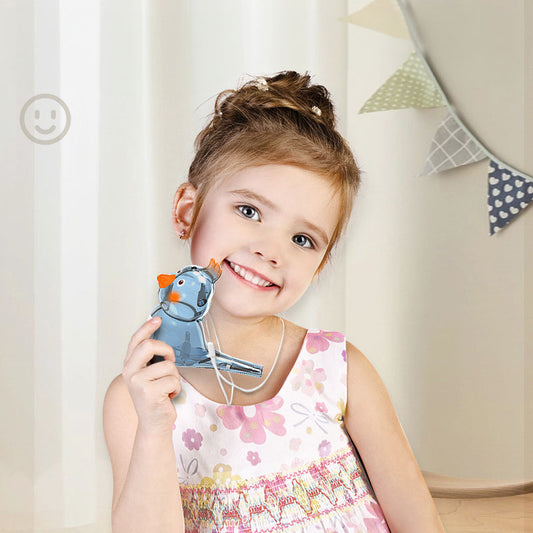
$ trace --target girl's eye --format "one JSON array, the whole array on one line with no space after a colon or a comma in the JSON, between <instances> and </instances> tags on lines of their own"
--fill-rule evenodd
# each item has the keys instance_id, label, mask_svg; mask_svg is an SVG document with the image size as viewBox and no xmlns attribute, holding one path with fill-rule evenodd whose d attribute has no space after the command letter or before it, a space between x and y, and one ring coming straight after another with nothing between
<instances>
[{"instance_id":1,"label":"girl's eye","mask_svg":"<svg viewBox=\"0 0 533 533\"><path fill-rule=\"evenodd\" d=\"M300 235L296 235L292 238L293 242L299 246L306 248L313 248L315 247L313 242L310 238L305 235L299 234Z\"/></svg>"},{"instance_id":2,"label":"girl's eye","mask_svg":"<svg viewBox=\"0 0 533 533\"><path fill-rule=\"evenodd\" d=\"M259 214L256 209L248 205L242 205L237 207L238 209L244 217L254 220L259 220Z\"/></svg>"}]
</instances>

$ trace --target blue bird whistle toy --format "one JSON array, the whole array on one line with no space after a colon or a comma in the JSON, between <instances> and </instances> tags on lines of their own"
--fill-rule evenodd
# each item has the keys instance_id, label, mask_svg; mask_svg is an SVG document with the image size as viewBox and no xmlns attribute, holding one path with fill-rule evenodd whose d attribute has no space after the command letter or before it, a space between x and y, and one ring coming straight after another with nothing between
<instances>
[{"instance_id":1,"label":"blue bird whistle toy","mask_svg":"<svg viewBox=\"0 0 533 533\"><path fill-rule=\"evenodd\" d=\"M193 265L187 266L172 275L162 274L157 277L159 285L159 304L151 313L152 317L161 316L161 325L154 333L151 338L163 341L173 347L175 355L175 365L179 367L193 367L214 369L213 360L216 364L218 369L261 378L263 366L233 357L215 350L215 358L211 358L200 322L206 317L214 291L214 285L222 273L221 266L212 259L206 268ZM164 360L163 356L155 355L149 364Z\"/></svg>"}]
</instances>

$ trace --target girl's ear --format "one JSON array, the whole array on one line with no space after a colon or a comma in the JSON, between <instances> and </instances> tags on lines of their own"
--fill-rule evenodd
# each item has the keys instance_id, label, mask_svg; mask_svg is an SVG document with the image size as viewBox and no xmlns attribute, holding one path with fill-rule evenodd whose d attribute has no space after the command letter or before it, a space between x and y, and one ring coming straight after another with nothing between
<instances>
[{"instance_id":1,"label":"girl's ear","mask_svg":"<svg viewBox=\"0 0 533 533\"><path fill-rule=\"evenodd\" d=\"M196 188L191 184L187 182L180 185L174 196L172 211L172 222L175 233L181 238L187 238L190 232L197 192Z\"/></svg>"}]
</instances>

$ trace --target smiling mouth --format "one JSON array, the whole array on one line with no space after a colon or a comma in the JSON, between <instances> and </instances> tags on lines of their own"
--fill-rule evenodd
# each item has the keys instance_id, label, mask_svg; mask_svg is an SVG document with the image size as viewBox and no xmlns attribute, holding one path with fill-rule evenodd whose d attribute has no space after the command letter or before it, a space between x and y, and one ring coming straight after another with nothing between
<instances>
[{"instance_id":1,"label":"smiling mouth","mask_svg":"<svg viewBox=\"0 0 533 533\"><path fill-rule=\"evenodd\" d=\"M234 273L238 276L242 278L252 284L257 286L266 288L273 287L277 286L277 285L249 270L241 266L226 260L225 262Z\"/></svg>"},{"instance_id":2,"label":"smiling mouth","mask_svg":"<svg viewBox=\"0 0 533 533\"><path fill-rule=\"evenodd\" d=\"M37 125L35 125L35 128L39 133L44 134L48 134L55 130L56 128L56 126L52 125L50 128L46 129L44 129L40 127Z\"/></svg>"}]
</instances>

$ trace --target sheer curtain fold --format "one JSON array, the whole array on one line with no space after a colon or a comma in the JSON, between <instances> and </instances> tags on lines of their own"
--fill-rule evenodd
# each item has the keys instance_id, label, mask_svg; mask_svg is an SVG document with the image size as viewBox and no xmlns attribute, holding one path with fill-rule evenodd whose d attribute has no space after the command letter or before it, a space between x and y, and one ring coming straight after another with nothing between
<instances>
[{"instance_id":1,"label":"sheer curtain fold","mask_svg":"<svg viewBox=\"0 0 533 533\"><path fill-rule=\"evenodd\" d=\"M11 281L6 294L13 305L3 310L7 354L18 354L2 358L2 418L10 430L2 440L0 512L0 530L12 533L53 531L110 532L111 473L103 438L101 414L104 393L111 379L120 372L128 339L155 305L157 273L173 271L189 259L170 227L170 210L173 191L186 177L192 154L192 143L212 107L214 94L235 84L244 73L255 74L287 69L309 70L335 89L341 102L345 101L344 59L332 64L322 48L327 45L332 57L345 57L345 29L339 33L335 17L346 15L346 2L293 2L289 11L284 2L225 2L223 10L218 2L157 2L116 0L106 3L65 0L28 0L2 4L2 66L16 75L1 106L12 119L0 134L11 149L1 152L7 180L2 180L4 216L16 233L3 228L2 274ZM37 94L54 94L65 103L71 114L71 127L61 140L48 144L35 143L21 132L18 114L27 100ZM318 312L307 304L296 312L312 321ZM299 26L303 39L292 28Z\"/></svg>"}]
</instances>

